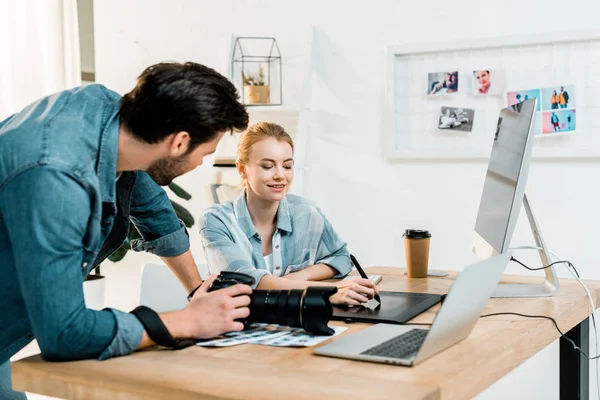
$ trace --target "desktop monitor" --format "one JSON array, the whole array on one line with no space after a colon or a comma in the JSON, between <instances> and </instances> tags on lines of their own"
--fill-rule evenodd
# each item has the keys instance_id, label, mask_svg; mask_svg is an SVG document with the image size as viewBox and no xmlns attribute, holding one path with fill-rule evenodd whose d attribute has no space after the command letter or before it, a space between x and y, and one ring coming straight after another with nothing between
<instances>
[{"instance_id":1,"label":"desktop monitor","mask_svg":"<svg viewBox=\"0 0 600 400\"><path fill-rule=\"evenodd\" d=\"M522 205L526 212L543 266L550 266L550 260L537 222L530 207L525 191L532 150L532 125L537 102L535 98L519 103L501 110L498 120L475 226L473 245L473 252L480 258L487 258L508 252L510 244ZM492 297L525 297L552 296L558 288L558 280L553 267L545 268L546 279L542 284L520 285L500 285Z\"/></svg>"},{"instance_id":2,"label":"desktop monitor","mask_svg":"<svg viewBox=\"0 0 600 400\"><path fill-rule=\"evenodd\" d=\"M537 99L533 98L503 109L500 111L477 217L473 242L473 251L480 258L488 258L497 254L505 253L508 249L523 201L532 149L532 143L531 138L533 133L531 129Z\"/></svg>"}]
</instances>

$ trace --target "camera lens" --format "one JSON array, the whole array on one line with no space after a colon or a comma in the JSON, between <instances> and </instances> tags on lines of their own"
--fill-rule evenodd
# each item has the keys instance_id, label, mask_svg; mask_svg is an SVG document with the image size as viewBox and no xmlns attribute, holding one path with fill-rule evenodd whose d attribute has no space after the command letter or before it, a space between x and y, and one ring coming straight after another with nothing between
<instances>
[{"instance_id":1,"label":"camera lens","mask_svg":"<svg viewBox=\"0 0 600 400\"><path fill-rule=\"evenodd\" d=\"M328 298L337 292L337 287L310 287L306 289L278 290L256 290L251 294L250 315L247 322L258 322L304 328L308 332L325 335L331 335L334 331L326 325L334 312Z\"/></svg>"},{"instance_id":2,"label":"camera lens","mask_svg":"<svg viewBox=\"0 0 600 400\"><path fill-rule=\"evenodd\" d=\"M250 316L243 323L248 324L253 322L273 324L302 328L308 332L323 335L332 335L335 331L327 326L328 321L332 318L333 308L328 298L337 292L337 286L312 286L305 289L279 290L254 290L251 295ZM255 281L251 276L239 272L222 271L208 291L223 289L239 283L253 285Z\"/></svg>"}]
</instances>

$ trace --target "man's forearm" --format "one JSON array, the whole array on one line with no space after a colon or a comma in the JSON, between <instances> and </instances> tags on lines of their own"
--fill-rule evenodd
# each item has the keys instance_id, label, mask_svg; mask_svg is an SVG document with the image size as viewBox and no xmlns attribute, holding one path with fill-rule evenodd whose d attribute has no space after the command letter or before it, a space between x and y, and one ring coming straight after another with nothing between
<instances>
[{"instance_id":1,"label":"man's forearm","mask_svg":"<svg viewBox=\"0 0 600 400\"><path fill-rule=\"evenodd\" d=\"M203 282L197 268L197 267L189 249L188 251L180 255L172 257L160 257L172 271L185 289L188 294L190 292Z\"/></svg>"},{"instance_id":2,"label":"man's forearm","mask_svg":"<svg viewBox=\"0 0 600 400\"><path fill-rule=\"evenodd\" d=\"M181 311L174 311L176 312L161 313L159 314L160 318L167 329L174 339L185 339L190 337L187 327L185 323L186 322ZM141 342L138 346L138 350L148 347L154 346L156 343L151 339L146 331L144 331Z\"/></svg>"}]
</instances>

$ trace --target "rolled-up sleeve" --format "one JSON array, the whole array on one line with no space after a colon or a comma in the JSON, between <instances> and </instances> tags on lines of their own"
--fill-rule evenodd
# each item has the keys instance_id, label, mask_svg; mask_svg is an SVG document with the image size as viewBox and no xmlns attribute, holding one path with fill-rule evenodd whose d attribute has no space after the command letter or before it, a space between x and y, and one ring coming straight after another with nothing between
<instances>
[{"instance_id":1,"label":"rolled-up sleeve","mask_svg":"<svg viewBox=\"0 0 600 400\"><path fill-rule=\"evenodd\" d=\"M323 231L317 248L316 257L316 264L325 264L336 270L337 272L333 278L340 278L345 276L352 270L352 266L349 252L347 249L347 245L339 236L335 231L332 225L318 207L314 207L323 220Z\"/></svg>"},{"instance_id":2,"label":"rolled-up sleeve","mask_svg":"<svg viewBox=\"0 0 600 400\"><path fill-rule=\"evenodd\" d=\"M200 220L200 234L206 261L211 272L230 271L240 272L252 276L255 280L255 284L252 286L254 290L260 281L268 272L263 269L258 269L253 266L252 253L249 243L236 243L233 236L237 236L233 229L228 229L227 223L213 212L210 210L204 212Z\"/></svg>"},{"instance_id":3,"label":"rolled-up sleeve","mask_svg":"<svg viewBox=\"0 0 600 400\"><path fill-rule=\"evenodd\" d=\"M146 251L162 257L173 257L182 254L188 250L190 246L187 231L183 223L180 220L180 229L157 239L151 240L136 239L132 241L131 247L135 251Z\"/></svg>"},{"instance_id":4,"label":"rolled-up sleeve","mask_svg":"<svg viewBox=\"0 0 600 400\"><path fill-rule=\"evenodd\" d=\"M104 360L110 358L129 354L136 350L141 341L144 329L140 321L133 314L125 313L121 311L113 309L105 309L112 313L116 321L117 327L117 333L112 341L99 357L99 360Z\"/></svg>"},{"instance_id":5,"label":"rolled-up sleeve","mask_svg":"<svg viewBox=\"0 0 600 400\"><path fill-rule=\"evenodd\" d=\"M162 257L172 257L185 253L190 247L189 237L183 222L179 220L164 189L154 182L146 172L139 171L137 175L131 198L131 209L130 218L143 238L132 241L132 249L136 251L146 251Z\"/></svg>"},{"instance_id":6,"label":"rolled-up sleeve","mask_svg":"<svg viewBox=\"0 0 600 400\"><path fill-rule=\"evenodd\" d=\"M9 233L20 288L34 335L40 346L42 356L49 360L73 360L95 358L103 359L114 356L128 354L137 348L142 338L143 326L134 316L110 309L99 311L86 308L82 284L82 266L91 261L95 254L87 250L83 245L91 212L90 195L76 178L54 167L38 166L23 172L1 189L0 196L0 212ZM52 201L42 201L38 199L52 199Z\"/></svg>"}]
</instances>

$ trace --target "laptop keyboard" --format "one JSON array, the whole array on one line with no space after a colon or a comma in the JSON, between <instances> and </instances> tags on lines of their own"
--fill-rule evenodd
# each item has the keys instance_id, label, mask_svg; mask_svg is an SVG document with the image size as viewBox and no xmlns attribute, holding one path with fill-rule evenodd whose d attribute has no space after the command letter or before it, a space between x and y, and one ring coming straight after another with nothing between
<instances>
[{"instance_id":1,"label":"laptop keyboard","mask_svg":"<svg viewBox=\"0 0 600 400\"><path fill-rule=\"evenodd\" d=\"M367 350L361 353L361 355L369 355L387 357L391 358L406 359L415 355L422 345L429 330L425 329L413 329L404 333L394 337Z\"/></svg>"}]
</instances>

